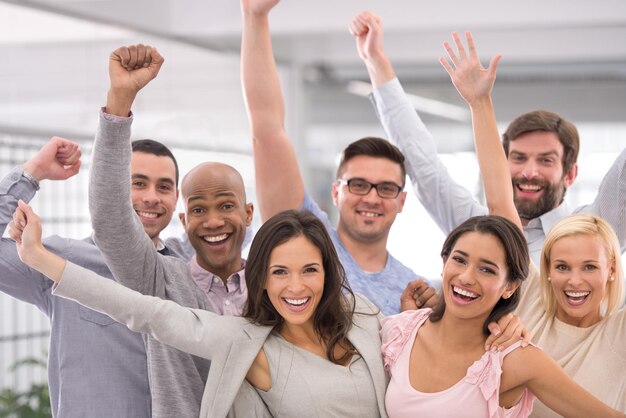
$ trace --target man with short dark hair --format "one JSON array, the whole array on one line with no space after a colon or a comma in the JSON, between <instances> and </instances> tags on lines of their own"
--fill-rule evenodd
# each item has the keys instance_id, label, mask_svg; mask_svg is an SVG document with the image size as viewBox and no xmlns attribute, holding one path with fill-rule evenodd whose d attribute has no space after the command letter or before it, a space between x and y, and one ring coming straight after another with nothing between
<instances>
[{"instance_id":1,"label":"man with short dark hair","mask_svg":"<svg viewBox=\"0 0 626 418\"><path fill-rule=\"evenodd\" d=\"M0 290L20 300L34 305L50 319L51 329L48 368L51 408L53 416L68 418L99 417L148 418L152 416L145 347L141 335L132 332L107 316L66 299L53 297L51 282L39 273L29 268L21 262L15 249L15 243L3 238L0 242ZM134 143L131 161L133 184L129 199L143 224L142 234L148 235L153 246L161 252L170 251L159 238L160 232L168 225L174 212L177 198L177 166L175 158L165 146L151 139ZM64 180L78 173L81 153L77 144L63 138L53 137L39 152L20 167L13 169L0 183L0 232L5 230L20 199L28 202L33 198L42 180ZM91 236L80 241L51 235L43 243L54 252L105 277L113 277Z\"/></svg>"},{"instance_id":2,"label":"man with short dark hair","mask_svg":"<svg viewBox=\"0 0 626 418\"><path fill-rule=\"evenodd\" d=\"M558 220L573 213L586 212L598 215L610 222L617 234L624 251L626 239L626 149L619 155L602 181L594 202L571 210L563 200L566 191L577 177L578 168L576 161L579 145L578 134L574 125L554 113L541 110L527 113L515 119L504 134L504 145L509 163L514 191L515 204L522 221L531 256L536 265L540 265L539 258L545 236ZM470 217L489 213L487 208L475 201L472 193L453 181L444 165L437 156L435 142L407 98L385 53L382 40L382 28L377 18L372 14L364 13L360 18L369 29L356 36L358 52L367 67L374 90L371 97L381 122L391 141L402 150L407 159L407 172L413 184L418 198L445 234Z\"/></svg>"},{"instance_id":3,"label":"man with short dark hair","mask_svg":"<svg viewBox=\"0 0 626 418\"><path fill-rule=\"evenodd\" d=\"M242 0L243 26L242 49L242 80L252 130L257 190L261 214L264 220L283 210L301 208L310 210L324 222L332 238L353 290L361 293L379 306L384 314L399 313L401 294L408 282L418 277L414 272L390 255L386 248L391 225L404 206L406 194L403 190L405 179L404 157L397 148L380 138L364 138L347 147L332 187L332 198L339 211L339 221L336 229L331 225L328 217L305 191L295 152L284 128L284 103L272 50L268 18L270 10L277 4L278 0Z\"/></svg>"}]
</instances>

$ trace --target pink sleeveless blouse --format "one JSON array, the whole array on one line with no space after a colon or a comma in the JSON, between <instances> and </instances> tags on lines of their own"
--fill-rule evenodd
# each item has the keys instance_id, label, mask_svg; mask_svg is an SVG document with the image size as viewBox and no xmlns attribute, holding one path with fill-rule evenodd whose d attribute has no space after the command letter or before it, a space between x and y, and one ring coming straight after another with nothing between
<instances>
[{"instance_id":1,"label":"pink sleeveless blouse","mask_svg":"<svg viewBox=\"0 0 626 418\"><path fill-rule=\"evenodd\" d=\"M409 359L413 343L418 330L432 312L429 308L416 311L409 311L383 319L382 324L382 349L385 368L392 375L386 394L386 408L389 418L420 417L457 418L461 417L518 418L529 417L535 396L526 389L518 403L509 410L499 406L499 390L503 359L510 352L519 347L520 343L514 344L502 352L495 353L487 352L469 367L466 376L450 388L440 392L432 393L419 392L412 387L409 380Z\"/></svg>"}]
</instances>

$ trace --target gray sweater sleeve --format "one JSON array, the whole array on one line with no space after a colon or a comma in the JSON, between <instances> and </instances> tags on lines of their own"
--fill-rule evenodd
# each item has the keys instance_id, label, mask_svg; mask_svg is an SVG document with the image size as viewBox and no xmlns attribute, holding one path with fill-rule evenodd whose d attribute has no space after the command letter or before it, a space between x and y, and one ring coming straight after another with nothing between
<instances>
[{"instance_id":1,"label":"gray sweater sleeve","mask_svg":"<svg viewBox=\"0 0 626 418\"><path fill-rule=\"evenodd\" d=\"M419 200L442 231L446 234L468 218L473 216L487 214L487 209L476 201L472 193L454 181L441 161L438 156L435 142L432 136L409 101L398 79L394 79L372 92L370 99L373 103L379 119L390 141L400 149L405 156L405 165L415 192Z\"/></svg>"},{"instance_id":2,"label":"gray sweater sleeve","mask_svg":"<svg viewBox=\"0 0 626 418\"><path fill-rule=\"evenodd\" d=\"M130 163L132 155L130 140L132 118L107 118L101 110L92 159L89 184L89 206L94 234L94 240L101 251L116 280L124 285L141 293L156 296L165 296L165 285L160 266L159 255L133 209L131 199L131 182Z\"/></svg>"},{"instance_id":3,"label":"gray sweater sleeve","mask_svg":"<svg viewBox=\"0 0 626 418\"><path fill-rule=\"evenodd\" d=\"M111 280L107 280L93 272L76 265L68 261L60 282L53 287L53 295L69 299L89 308L105 314L125 325L133 331L150 334L158 341L185 352L204 358L211 359L217 347L229 341L237 324L246 320L239 317L220 316L208 311L183 307L173 302L150 296L140 294Z\"/></svg>"}]
</instances>

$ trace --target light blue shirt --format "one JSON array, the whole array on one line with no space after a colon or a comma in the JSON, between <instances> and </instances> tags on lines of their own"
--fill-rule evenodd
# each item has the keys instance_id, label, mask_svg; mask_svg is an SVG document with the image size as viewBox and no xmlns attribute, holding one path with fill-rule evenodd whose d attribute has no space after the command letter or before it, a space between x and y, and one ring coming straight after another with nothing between
<instances>
[{"instance_id":1,"label":"light blue shirt","mask_svg":"<svg viewBox=\"0 0 626 418\"><path fill-rule=\"evenodd\" d=\"M343 266L349 283L352 290L362 294L379 307L385 316L400 313L400 297L408 282L415 280L421 277L400 262L388 253L387 262L383 270L376 272L367 272L361 269L352 256L341 241L336 230L330 223L328 216L307 193L300 209L309 210L321 220L326 227Z\"/></svg>"}]
</instances>

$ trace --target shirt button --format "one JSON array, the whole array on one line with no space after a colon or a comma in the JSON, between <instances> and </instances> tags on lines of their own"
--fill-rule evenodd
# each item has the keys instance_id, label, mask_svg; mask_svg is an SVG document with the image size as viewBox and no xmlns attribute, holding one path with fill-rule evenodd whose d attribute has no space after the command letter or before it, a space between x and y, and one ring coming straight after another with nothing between
<instances>
[{"instance_id":1,"label":"shirt button","mask_svg":"<svg viewBox=\"0 0 626 418\"><path fill-rule=\"evenodd\" d=\"M229 306L231 302L228 300L226 300L225 303L226 306Z\"/></svg>"},{"instance_id":2,"label":"shirt button","mask_svg":"<svg viewBox=\"0 0 626 418\"><path fill-rule=\"evenodd\" d=\"M219 281L220 280L216 277L214 277L213 280L214 283L218 283Z\"/></svg>"}]
</instances>

